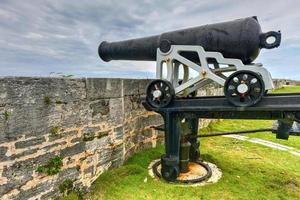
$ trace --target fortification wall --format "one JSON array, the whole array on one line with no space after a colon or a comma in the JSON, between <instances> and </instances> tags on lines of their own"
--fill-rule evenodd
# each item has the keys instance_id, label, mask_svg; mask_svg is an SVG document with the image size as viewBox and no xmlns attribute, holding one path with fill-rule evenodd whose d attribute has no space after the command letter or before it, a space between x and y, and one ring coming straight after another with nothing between
<instances>
[{"instance_id":1,"label":"fortification wall","mask_svg":"<svg viewBox=\"0 0 300 200\"><path fill-rule=\"evenodd\" d=\"M275 79L273 80L274 86L276 89L281 88L285 86L293 86L300 85L300 81L291 80L287 79Z\"/></svg>"},{"instance_id":2,"label":"fortification wall","mask_svg":"<svg viewBox=\"0 0 300 200\"><path fill-rule=\"evenodd\" d=\"M145 111L142 107L140 97L144 92L148 80L97 79L27 78L1 78L0 83L1 87L0 96L0 131L0 196L4 199L40 199L47 199L58 191L58 186L66 180L70 180L88 187L103 171L119 166L132 154L139 149L156 146L157 139L163 134L149 128L150 125L154 125L162 122L160 117L154 113ZM59 164L59 172L51 175L47 171L52 161Z\"/></svg>"},{"instance_id":3,"label":"fortification wall","mask_svg":"<svg viewBox=\"0 0 300 200\"><path fill-rule=\"evenodd\" d=\"M105 171L119 166L133 154L141 149L154 147L163 142L163 132L152 130L150 126L163 123L162 118L153 112L148 112L142 107L140 97L144 95L145 88L150 80L116 79L90 78L85 79L53 78L30 78L15 77L13 78L0 78L0 195L1 199L41 199L45 200L60 193L59 187L69 180L78 188L82 186L89 187L98 176ZM203 90L199 91L199 95L222 95L222 88L211 85ZM201 120L201 126L206 126L211 120Z\"/></svg>"}]
</instances>

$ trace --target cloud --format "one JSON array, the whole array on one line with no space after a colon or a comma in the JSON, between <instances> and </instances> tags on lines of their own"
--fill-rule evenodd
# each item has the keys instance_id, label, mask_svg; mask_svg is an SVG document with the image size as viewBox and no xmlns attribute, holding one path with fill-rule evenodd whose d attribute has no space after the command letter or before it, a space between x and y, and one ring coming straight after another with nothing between
<instances>
[{"instance_id":1,"label":"cloud","mask_svg":"<svg viewBox=\"0 0 300 200\"><path fill-rule=\"evenodd\" d=\"M92 1L86 0L46 0L42 1L36 0L2 0L0 8L0 75L4 76L8 75L47 76L52 72L81 76L118 77L140 77L149 78L155 74L155 62L113 61L106 63L100 60L97 54L97 47L102 40L115 41L138 37L143 37L177 29L230 20L243 17L257 15L264 31L275 30L281 30L283 35L282 45L277 50L263 50L257 61L264 63L275 77L290 77L300 79L299 55L300 49L300 12L298 12L299 2L295 0L275 1L267 0L263 1L257 0L248 1L228 0L218 1L203 0L171 1L151 0L139 1L129 0L119 1L115 0L109 1L96 0ZM291 68L283 68L282 64Z\"/></svg>"}]
</instances>

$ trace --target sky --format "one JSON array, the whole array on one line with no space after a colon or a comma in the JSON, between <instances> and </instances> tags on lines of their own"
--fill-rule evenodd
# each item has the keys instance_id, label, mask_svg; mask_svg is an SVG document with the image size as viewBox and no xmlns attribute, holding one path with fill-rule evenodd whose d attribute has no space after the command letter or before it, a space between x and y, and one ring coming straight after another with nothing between
<instances>
[{"instance_id":1,"label":"sky","mask_svg":"<svg viewBox=\"0 0 300 200\"><path fill-rule=\"evenodd\" d=\"M255 62L262 63L271 73L274 78L286 78L300 80L300 0L253 0L249 1L239 0L184 0L175 0L171 1L163 0L65 0L0 0L0 76L49 76L72 75L79 77L110 77L133 78L155 78L155 62L116 61L104 62L98 56L97 50L101 41L116 41L159 34L168 31L207 24L220 22L257 15L263 31L282 30L282 42L279 48L268 50L263 49Z\"/></svg>"}]
</instances>

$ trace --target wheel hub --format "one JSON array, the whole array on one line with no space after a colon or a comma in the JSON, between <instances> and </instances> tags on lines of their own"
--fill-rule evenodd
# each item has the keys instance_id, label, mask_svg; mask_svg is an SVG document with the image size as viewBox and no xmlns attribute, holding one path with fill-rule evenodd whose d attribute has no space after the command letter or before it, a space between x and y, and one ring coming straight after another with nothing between
<instances>
[{"instance_id":1,"label":"wheel hub","mask_svg":"<svg viewBox=\"0 0 300 200\"><path fill-rule=\"evenodd\" d=\"M158 99L160 96L161 98L162 92L158 89L154 91L153 94L154 99Z\"/></svg>"},{"instance_id":2,"label":"wheel hub","mask_svg":"<svg viewBox=\"0 0 300 200\"><path fill-rule=\"evenodd\" d=\"M248 92L249 88L245 83L241 83L243 84L238 85L237 90L240 94L244 94L244 93Z\"/></svg>"}]
</instances>

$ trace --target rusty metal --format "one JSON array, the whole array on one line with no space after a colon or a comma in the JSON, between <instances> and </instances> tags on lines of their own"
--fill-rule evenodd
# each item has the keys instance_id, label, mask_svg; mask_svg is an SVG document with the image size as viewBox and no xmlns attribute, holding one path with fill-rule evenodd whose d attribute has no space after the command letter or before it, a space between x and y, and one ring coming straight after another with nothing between
<instances>
[{"instance_id":1,"label":"rusty metal","mask_svg":"<svg viewBox=\"0 0 300 200\"><path fill-rule=\"evenodd\" d=\"M181 173L171 182L178 183L198 183L206 180L210 178L212 174L212 171L208 164L206 164L200 161L196 161L194 162L190 162L188 166L188 172L186 173ZM189 172L194 172L198 165L199 168L199 166L203 167L206 171L207 172L203 175L199 177L192 179L186 179L187 175L188 177ZM157 178L162 178L162 176L160 170L158 169L161 164L161 162L159 159L152 167L153 172Z\"/></svg>"}]
</instances>

